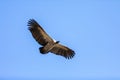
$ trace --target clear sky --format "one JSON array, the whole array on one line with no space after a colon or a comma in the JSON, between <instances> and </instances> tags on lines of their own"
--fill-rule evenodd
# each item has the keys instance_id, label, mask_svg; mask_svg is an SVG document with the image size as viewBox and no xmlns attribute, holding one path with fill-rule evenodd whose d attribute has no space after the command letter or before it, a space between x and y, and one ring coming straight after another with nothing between
<instances>
[{"instance_id":1,"label":"clear sky","mask_svg":"<svg viewBox=\"0 0 120 80\"><path fill-rule=\"evenodd\" d=\"M36 79L51 80L55 79L58 80L81 80L79 79L86 80L84 79L90 80L97 79L95 80L102 79L120 79L120 0L18 0L1 0L0 3L0 79L7 78L7 79L14 78ZM32 18L36 20L45 30L51 37L59 41L63 44L69 47L74 50L76 54L74 58L70 60L68 60L63 57L54 55L55 54L51 54L42 55L37 48L41 47L34 39L31 34L28 30L27 21Z\"/></svg>"}]
</instances>

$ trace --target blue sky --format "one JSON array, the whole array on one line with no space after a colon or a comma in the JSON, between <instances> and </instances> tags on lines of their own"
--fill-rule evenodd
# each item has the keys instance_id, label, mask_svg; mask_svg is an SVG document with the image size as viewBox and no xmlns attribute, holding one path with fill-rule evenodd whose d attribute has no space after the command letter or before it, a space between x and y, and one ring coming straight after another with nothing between
<instances>
[{"instance_id":1,"label":"blue sky","mask_svg":"<svg viewBox=\"0 0 120 80\"><path fill-rule=\"evenodd\" d=\"M67 79L71 80L78 79L89 79L87 80L94 79L120 79L120 0L58 0L60 1L54 0L18 0L20 1L12 0L1 0L0 3L0 30L0 57L0 79L6 78L8 79L12 78L43 79L58 79L56 80ZM65 45L73 49L76 53L75 57L71 60L67 60L63 57L52 54L48 54L44 55L40 54L38 49L40 46L33 38L31 34L28 30L27 21L32 18L35 19L45 30L51 37L55 39L60 41L60 43Z\"/></svg>"}]
</instances>

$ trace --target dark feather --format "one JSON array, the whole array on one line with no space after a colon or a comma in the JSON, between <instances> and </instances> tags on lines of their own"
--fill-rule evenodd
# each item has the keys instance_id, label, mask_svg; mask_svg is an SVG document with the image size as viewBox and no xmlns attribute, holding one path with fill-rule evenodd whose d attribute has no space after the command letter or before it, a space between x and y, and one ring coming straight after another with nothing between
<instances>
[{"instance_id":1,"label":"dark feather","mask_svg":"<svg viewBox=\"0 0 120 80\"><path fill-rule=\"evenodd\" d=\"M57 54L55 55L60 55L68 59L74 58L72 57L76 54L75 53L72 49L70 49L67 47L60 44L56 44L50 51L51 52Z\"/></svg>"},{"instance_id":2,"label":"dark feather","mask_svg":"<svg viewBox=\"0 0 120 80\"><path fill-rule=\"evenodd\" d=\"M32 35L38 43L44 46L49 42L53 41L51 37L49 37L49 36L43 29L34 19L30 19L28 22L28 26L31 26L27 29L29 29L32 34Z\"/></svg>"}]
</instances>

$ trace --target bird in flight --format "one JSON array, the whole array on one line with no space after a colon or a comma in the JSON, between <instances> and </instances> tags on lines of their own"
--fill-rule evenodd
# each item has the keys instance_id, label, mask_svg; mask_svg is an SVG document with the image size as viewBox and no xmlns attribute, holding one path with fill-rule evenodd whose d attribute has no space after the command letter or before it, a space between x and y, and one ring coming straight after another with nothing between
<instances>
[{"instance_id":1,"label":"bird in flight","mask_svg":"<svg viewBox=\"0 0 120 80\"><path fill-rule=\"evenodd\" d=\"M33 37L42 47L39 48L40 53L45 54L49 52L53 53L57 55L60 55L66 58L66 59L70 59L73 58L74 54L75 56L75 52L71 49L61 44L59 44L59 41L56 41L49 36L44 30L37 22L38 21L33 20L35 19L31 19L28 21L28 25L29 27L28 28L31 33Z\"/></svg>"}]
</instances>

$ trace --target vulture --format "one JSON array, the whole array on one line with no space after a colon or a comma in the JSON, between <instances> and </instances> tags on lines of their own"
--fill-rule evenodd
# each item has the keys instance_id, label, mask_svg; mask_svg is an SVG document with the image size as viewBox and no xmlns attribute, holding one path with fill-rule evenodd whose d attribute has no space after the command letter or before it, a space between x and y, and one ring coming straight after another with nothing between
<instances>
[{"instance_id":1,"label":"vulture","mask_svg":"<svg viewBox=\"0 0 120 80\"><path fill-rule=\"evenodd\" d=\"M71 49L61 44L59 44L59 41L56 41L50 37L38 23L38 22L33 19L30 19L28 22L28 27L29 25L28 29L31 33L33 37L42 47L39 48L40 53L45 54L49 52L54 53L54 54L62 56L66 58L66 59L70 59L73 58L74 54L75 56L75 52Z\"/></svg>"}]
</instances>

